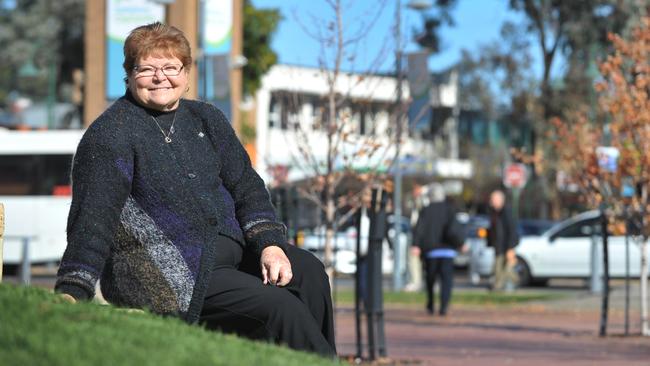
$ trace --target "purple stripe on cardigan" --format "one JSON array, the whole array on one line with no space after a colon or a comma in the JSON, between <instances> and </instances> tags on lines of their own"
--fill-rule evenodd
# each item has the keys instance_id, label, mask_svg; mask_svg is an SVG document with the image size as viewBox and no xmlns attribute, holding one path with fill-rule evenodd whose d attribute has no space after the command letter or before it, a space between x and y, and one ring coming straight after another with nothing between
<instances>
[{"instance_id":1,"label":"purple stripe on cardigan","mask_svg":"<svg viewBox=\"0 0 650 366\"><path fill-rule=\"evenodd\" d=\"M190 227L180 216L161 204L157 206L152 206L150 212L146 207L145 210L159 227L178 249L188 266L195 280L197 276L200 265L200 260L202 252L202 241L194 236Z\"/></svg>"},{"instance_id":2,"label":"purple stripe on cardigan","mask_svg":"<svg viewBox=\"0 0 650 366\"><path fill-rule=\"evenodd\" d=\"M192 230L191 225L178 214L169 209L162 201L158 193L149 188L142 180L136 178L132 195L138 204L151 218L165 235L173 244L177 249L183 258L195 281L198 276L203 242L197 234Z\"/></svg>"},{"instance_id":3,"label":"purple stripe on cardigan","mask_svg":"<svg viewBox=\"0 0 650 366\"><path fill-rule=\"evenodd\" d=\"M229 229L234 230L237 232L241 233L242 231L239 221L235 218L235 204L229 191L221 184L218 189L220 195L225 205L226 212L223 212L227 215L225 218L225 223Z\"/></svg>"},{"instance_id":4,"label":"purple stripe on cardigan","mask_svg":"<svg viewBox=\"0 0 650 366\"><path fill-rule=\"evenodd\" d=\"M121 159L117 159L116 164L118 169L123 175L127 177L129 182L132 182L133 178L133 166L132 164L128 164L125 160L120 158Z\"/></svg>"}]
</instances>

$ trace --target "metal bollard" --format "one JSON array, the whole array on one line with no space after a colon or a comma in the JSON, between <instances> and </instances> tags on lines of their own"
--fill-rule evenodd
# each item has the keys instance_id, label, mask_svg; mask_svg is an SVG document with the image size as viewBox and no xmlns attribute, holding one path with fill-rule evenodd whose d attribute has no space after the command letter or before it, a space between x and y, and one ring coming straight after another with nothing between
<instances>
[{"instance_id":1,"label":"metal bollard","mask_svg":"<svg viewBox=\"0 0 650 366\"><path fill-rule=\"evenodd\" d=\"M602 293L603 286L602 279L602 253L600 249L598 237L592 234L591 239L590 268L590 292L594 294L598 294Z\"/></svg>"}]
</instances>

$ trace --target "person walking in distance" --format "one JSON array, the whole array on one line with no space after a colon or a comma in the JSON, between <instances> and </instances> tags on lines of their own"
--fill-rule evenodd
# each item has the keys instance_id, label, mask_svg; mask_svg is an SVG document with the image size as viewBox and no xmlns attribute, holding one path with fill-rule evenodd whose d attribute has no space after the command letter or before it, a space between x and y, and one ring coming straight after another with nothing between
<instances>
[{"instance_id":1,"label":"person walking in distance","mask_svg":"<svg viewBox=\"0 0 650 366\"><path fill-rule=\"evenodd\" d=\"M414 232L414 237L412 251L413 255L420 255L424 264L426 279L427 300L426 307L429 314L434 314L434 288L437 277L441 278L440 293L440 304L439 315L446 316L452 293L453 281L453 260L461 246L465 251L467 247L463 245L464 239L464 233L456 219L456 212L452 204L446 200L443 187L436 182L428 186L429 198L429 204L424 207L419 214L417 223Z\"/></svg>"},{"instance_id":2,"label":"person walking in distance","mask_svg":"<svg viewBox=\"0 0 650 366\"><path fill-rule=\"evenodd\" d=\"M516 228L516 223L505 201L505 193L500 190L495 190L490 194L489 203L489 213L490 225L488 230L487 241L488 246L494 248L495 255L494 268L494 280L492 289L498 291L502 290L513 291L517 278L514 268L516 264L516 258L514 250L519 240Z\"/></svg>"},{"instance_id":3,"label":"person walking in distance","mask_svg":"<svg viewBox=\"0 0 650 366\"><path fill-rule=\"evenodd\" d=\"M420 253L417 249L408 251L408 266L409 280L404 289L407 292L419 292L422 288L422 263L420 257ZM416 184L413 189L412 208L410 218L411 227L414 228L417 222L419 213L426 204L428 204L427 190L425 186L418 185ZM410 245L411 248L416 247L412 239Z\"/></svg>"}]
</instances>

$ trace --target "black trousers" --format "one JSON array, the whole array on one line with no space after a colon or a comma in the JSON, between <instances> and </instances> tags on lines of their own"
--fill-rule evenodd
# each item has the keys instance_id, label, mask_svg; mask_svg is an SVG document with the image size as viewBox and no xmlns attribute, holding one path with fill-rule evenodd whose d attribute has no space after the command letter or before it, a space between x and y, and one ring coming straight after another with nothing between
<instances>
[{"instance_id":1,"label":"black trousers","mask_svg":"<svg viewBox=\"0 0 650 366\"><path fill-rule=\"evenodd\" d=\"M259 258L245 254L239 266L220 264L214 268L202 311L200 322L210 329L216 329L229 333L234 333L248 338L267 340L286 345L294 349L318 353L327 356L336 356L333 322L333 314L329 281L322 263L309 252L290 245L287 255L292 265L293 278L285 287L262 284Z\"/></svg>"},{"instance_id":2,"label":"black trousers","mask_svg":"<svg viewBox=\"0 0 650 366\"><path fill-rule=\"evenodd\" d=\"M427 258L425 262L427 293L427 302L426 306L430 313L434 313L434 296L435 298L434 288L437 277L440 277L441 281L440 292L440 314L445 315L448 309L448 305L451 298L453 283L453 258Z\"/></svg>"}]
</instances>

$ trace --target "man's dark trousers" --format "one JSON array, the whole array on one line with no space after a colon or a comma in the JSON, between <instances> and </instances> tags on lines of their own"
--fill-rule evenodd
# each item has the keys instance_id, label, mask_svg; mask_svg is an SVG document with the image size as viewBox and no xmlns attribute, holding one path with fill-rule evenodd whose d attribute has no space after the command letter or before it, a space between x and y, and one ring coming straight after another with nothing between
<instances>
[{"instance_id":1,"label":"man's dark trousers","mask_svg":"<svg viewBox=\"0 0 650 366\"><path fill-rule=\"evenodd\" d=\"M434 299L435 295L434 290L436 279L439 276L441 280L440 291L440 309L439 313L442 315L446 315L451 295L453 284L453 258L444 258L427 258L425 261L426 276L427 296L427 309L432 315L434 312Z\"/></svg>"}]
</instances>

